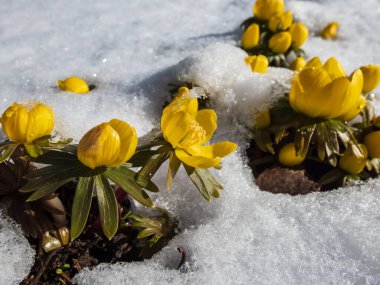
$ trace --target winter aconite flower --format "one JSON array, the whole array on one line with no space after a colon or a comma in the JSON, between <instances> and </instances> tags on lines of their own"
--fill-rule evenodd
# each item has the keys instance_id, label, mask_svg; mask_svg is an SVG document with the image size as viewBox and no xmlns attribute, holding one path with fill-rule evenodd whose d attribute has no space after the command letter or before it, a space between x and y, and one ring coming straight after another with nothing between
<instances>
[{"instance_id":1,"label":"winter aconite flower","mask_svg":"<svg viewBox=\"0 0 380 285\"><path fill-rule=\"evenodd\" d=\"M103 123L93 128L85 134L79 142L77 154L79 159L83 164L92 169L101 166L116 167L128 161L134 155L138 142L138 138L135 129L125 122L117 119L113 119L107 123Z\"/></svg>"},{"instance_id":2,"label":"winter aconite flower","mask_svg":"<svg viewBox=\"0 0 380 285\"><path fill-rule=\"evenodd\" d=\"M251 24L244 32L242 36L242 48L246 50L249 49L251 49L257 46L259 42L260 38L260 30L259 25L255 24Z\"/></svg>"},{"instance_id":3,"label":"winter aconite flower","mask_svg":"<svg viewBox=\"0 0 380 285\"><path fill-rule=\"evenodd\" d=\"M245 60L251 67L252 72L255 72L264 74L267 72L267 68L269 64L269 62L266 56L262 55L248 56Z\"/></svg>"},{"instance_id":4,"label":"winter aconite flower","mask_svg":"<svg viewBox=\"0 0 380 285\"><path fill-rule=\"evenodd\" d=\"M37 139L46 136L50 135L54 127L54 114L51 108L41 103L32 102L34 103L20 104L14 103L6 109L1 118L1 123L4 133L15 143L30 144Z\"/></svg>"},{"instance_id":5,"label":"winter aconite flower","mask_svg":"<svg viewBox=\"0 0 380 285\"><path fill-rule=\"evenodd\" d=\"M368 93L374 90L380 83L380 66L376 65L368 65L360 68L363 74L364 80L363 91L364 93Z\"/></svg>"},{"instance_id":6,"label":"winter aconite flower","mask_svg":"<svg viewBox=\"0 0 380 285\"><path fill-rule=\"evenodd\" d=\"M294 23L290 28L289 32L290 32L292 38L292 42L295 48L300 48L306 41L308 37L309 33L308 29L304 24L300 23Z\"/></svg>"},{"instance_id":7,"label":"winter aconite flower","mask_svg":"<svg viewBox=\"0 0 380 285\"><path fill-rule=\"evenodd\" d=\"M358 156L355 154L351 148L346 149L346 150L341 158L340 157L339 163L339 167L347 172L351 174L357 174L363 171L367 161L367 158L368 154L366 146L360 143L359 147L361 151L362 155L363 156Z\"/></svg>"},{"instance_id":8,"label":"winter aconite flower","mask_svg":"<svg viewBox=\"0 0 380 285\"><path fill-rule=\"evenodd\" d=\"M282 14L284 11L284 1L282 0L257 0L254 6L253 11L255 17L261 20L269 20L271 16L278 15Z\"/></svg>"},{"instance_id":9,"label":"winter aconite flower","mask_svg":"<svg viewBox=\"0 0 380 285\"><path fill-rule=\"evenodd\" d=\"M306 158L296 153L295 144L293 143L289 143L280 149L279 156L279 161L282 165L286 166L291 167L301 164L304 160Z\"/></svg>"},{"instance_id":10,"label":"winter aconite flower","mask_svg":"<svg viewBox=\"0 0 380 285\"><path fill-rule=\"evenodd\" d=\"M289 96L290 106L297 112L302 113L312 118L317 118L330 119L335 118L345 120L350 120L357 116L361 110L365 107L365 98L361 95L363 84L363 75L359 68L348 78L342 66L336 59L332 57L323 65L318 58L312 59L294 78Z\"/></svg>"},{"instance_id":11,"label":"winter aconite flower","mask_svg":"<svg viewBox=\"0 0 380 285\"><path fill-rule=\"evenodd\" d=\"M331 39L336 37L339 25L339 23L337 22L332 22L330 23L324 27L324 28L321 32L321 36L325 39Z\"/></svg>"},{"instance_id":12,"label":"winter aconite flower","mask_svg":"<svg viewBox=\"0 0 380 285\"><path fill-rule=\"evenodd\" d=\"M89 92L89 87L87 83L83 79L73 76L61 81L63 80L58 80L58 85L61 90L80 94L84 94Z\"/></svg>"},{"instance_id":13,"label":"winter aconite flower","mask_svg":"<svg viewBox=\"0 0 380 285\"><path fill-rule=\"evenodd\" d=\"M287 51L290 47L292 43L292 37L290 33L288 32L281 32L272 36L269 41L269 48L275 53L283 53Z\"/></svg>"},{"instance_id":14,"label":"winter aconite flower","mask_svg":"<svg viewBox=\"0 0 380 285\"><path fill-rule=\"evenodd\" d=\"M306 59L305 61L304 57L298 57L291 63L290 68L291 69L295 71L300 71L306 64Z\"/></svg>"},{"instance_id":15,"label":"winter aconite flower","mask_svg":"<svg viewBox=\"0 0 380 285\"><path fill-rule=\"evenodd\" d=\"M293 16L290 10L286 12L279 15L274 15L270 17L268 25L270 30L273 32L281 31L286 30L292 25L293 21Z\"/></svg>"},{"instance_id":16,"label":"winter aconite flower","mask_svg":"<svg viewBox=\"0 0 380 285\"><path fill-rule=\"evenodd\" d=\"M364 143L368 151L368 156L372 158L380 158L380 131L376 131L369 133L364 139Z\"/></svg>"},{"instance_id":17,"label":"winter aconite flower","mask_svg":"<svg viewBox=\"0 0 380 285\"><path fill-rule=\"evenodd\" d=\"M179 93L172 103L165 108L161 119L161 127L165 140L169 142L174 149L176 157L185 164L195 168L208 168L217 166L221 163L221 159L234 151L237 147L236 143L228 142L223 142L207 145L203 145L210 140L217 127L217 115L213 110L207 109L198 111L198 102L196 98L191 97L189 89L183 87L179 89Z\"/></svg>"}]
</instances>

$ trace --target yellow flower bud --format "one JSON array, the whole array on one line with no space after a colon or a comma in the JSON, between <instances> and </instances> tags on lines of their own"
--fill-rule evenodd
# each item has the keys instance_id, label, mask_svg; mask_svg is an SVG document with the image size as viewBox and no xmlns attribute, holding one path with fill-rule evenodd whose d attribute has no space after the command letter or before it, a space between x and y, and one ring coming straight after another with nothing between
<instances>
[{"instance_id":1,"label":"yellow flower bud","mask_svg":"<svg viewBox=\"0 0 380 285\"><path fill-rule=\"evenodd\" d=\"M290 68L291 69L295 71L300 71L306 64L306 59L305 61L304 57L298 57L291 63Z\"/></svg>"},{"instance_id":2,"label":"yellow flower bud","mask_svg":"<svg viewBox=\"0 0 380 285\"><path fill-rule=\"evenodd\" d=\"M135 129L125 122L117 119L114 119L109 122L101 124L93 128L85 134L79 142L77 154L80 161L85 165L93 169L100 166L116 167L128 161L134 155L138 142L138 138Z\"/></svg>"},{"instance_id":3,"label":"yellow flower bud","mask_svg":"<svg viewBox=\"0 0 380 285\"><path fill-rule=\"evenodd\" d=\"M51 108L41 103L36 102L32 103L22 104L14 103L9 107L5 111L0 119L4 133L14 142L17 143L30 144L35 140L44 136L50 135L54 127L54 114Z\"/></svg>"},{"instance_id":4,"label":"yellow flower bud","mask_svg":"<svg viewBox=\"0 0 380 285\"><path fill-rule=\"evenodd\" d=\"M262 129L263 128L269 127L271 123L271 119L269 110L267 110L263 112L256 116L255 122L255 126L258 128Z\"/></svg>"},{"instance_id":5,"label":"yellow flower bud","mask_svg":"<svg viewBox=\"0 0 380 285\"><path fill-rule=\"evenodd\" d=\"M290 10L280 15L275 15L270 17L268 26L271 31L274 32L286 30L292 25L293 20L293 16Z\"/></svg>"},{"instance_id":6,"label":"yellow flower bud","mask_svg":"<svg viewBox=\"0 0 380 285\"><path fill-rule=\"evenodd\" d=\"M339 27L339 23L337 22L332 22L325 26L325 27L321 32L321 36L325 39L331 39L336 37L338 28Z\"/></svg>"},{"instance_id":7,"label":"yellow flower bud","mask_svg":"<svg viewBox=\"0 0 380 285\"><path fill-rule=\"evenodd\" d=\"M287 51L290 47L292 42L292 38L290 33L288 32L281 32L272 36L269 41L269 48L275 53L283 53Z\"/></svg>"},{"instance_id":8,"label":"yellow flower bud","mask_svg":"<svg viewBox=\"0 0 380 285\"><path fill-rule=\"evenodd\" d=\"M342 156L339 161L339 167L345 171L351 174L357 174L363 171L364 168L366 164L368 154L367 149L364 144L360 144L359 147L362 152L363 156L359 157L355 155L355 154L351 148L347 149Z\"/></svg>"},{"instance_id":9,"label":"yellow flower bud","mask_svg":"<svg viewBox=\"0 0 380 285\"><path fill-rule=\"evenodd\" d=\"M283 13L284 11L284 1L282 0L257 0L253 8L253 13L255 17L261 20L269 20L270 17L274 15L278 15Z\"/></svg>"},{"instance_id":10,"label":"yellow flower bud","mask_svg":"<svg viewBox=\"0 0 380 285\"><path fill-rule=\"evenodd\" d=\"M242 48L246 50L251 49L257 46L259 42L260 38L260 32L259 25L255 24L251 24L244 32L242 36Z\"/></svg>"},{"instance_id":11,"label":"yellow flower bud","mask_svg":"<svg viewBox=\"0 0 380 285\"><path fill-rule=\"evenodd\" d=\"M87 83L83 79L73 76L61 81L63 80L58 80L58 85L61 90L80 94L84 94L89 92L89 87Z\"/></svg>"},{"instance_id":12,"label":"yellow flower bud","mask_svg":"<svg viewBox=\"0 0 380 285\"><path fill-rule=\"evenodd\" d=\"M290 143L281 148L281 149L279 153L279 162L283 165L290 167L292 167L301 164L304 160L305 158L300 155L297 155L296 152L295 145L294 143Z\"/></svg>"},{"instance_id":13,"label":"yellow flower bud","mask_svg":"<svg viewBox=\"0 0 380 285\"><path fill-rule=\"evenodd\" d=\"M363 90L364 93L368 93L374 90L380 83L380 66L376 65L367 65L369 66L364 66L360 68L363 74L364 79Z\"/></svg>"},{"instance_id":14,"label":"yellow flower bud","mask_svg":"<svg viewBox=\"0 0 380 285\"><path fill-rule=\"evenodd\" d=\"M372 121L374 126L378 128L380 128L380 116L375 117Z\"/></svg>"},{"instance_id":15,"label":"yellow flower bud","mask_svg":"<svg viewBox=\"0 0 380 285\"><path fill-rule=\"evenodd\" d=\"M374 158L380 158L380 131L376 131L369 133L364 139L364 143L368 151L368 153L369 157Z\"/></svg>"},{"instance_id":16,"label":"yellow flower bud","mask_svg":"<svg viewBox=\"0 0 380 285\"><path fill-rule=\"evenodd\" d=\"M289 31L292 37L292 41L295 48L300 48L306 41L308 37L309 33L308 29L304 24L300 23L294 23L291 27Z\"/></svg>"},{"instance_id":17,"label":"yellow flower bud","mask_svg":"<svg viewBox=\"0 0 380 285\"><path fill-rule=\"evenodd\" d=\"M266 56L262 55L258 55L256 56L250 56L245 59L246 62L251 65L251 69L253 73L254 72L265 74L267 72L267 68L269 64L269 62Z\"/></svg>"}]
</instances>

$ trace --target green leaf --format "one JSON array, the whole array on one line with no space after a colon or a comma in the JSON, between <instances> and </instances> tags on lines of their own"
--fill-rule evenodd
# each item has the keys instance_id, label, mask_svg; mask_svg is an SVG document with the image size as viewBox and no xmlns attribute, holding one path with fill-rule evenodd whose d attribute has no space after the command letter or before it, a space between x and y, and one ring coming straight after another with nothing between
<instances>
[{"instance_id":1,"label":"green leaf","mask_svg":"<svg viewBox=\"0 0 380 285\"><path fill-rule=\"evenodd\" d=\"M47 164L58 165L58 164L63 165L71 164L75 162L79 162L76 153L69 152L63 151L58 151L52 150L38 157L34 160L35 162L43 164Z\"/></svg>"},{"instance_id":2,"label":"green leaf","mask_svg":"<svg viewBox=\"0 0 380 285\"><path fill-rule=\"evenodd\" d=\"M165 145L156 150L156 154L155 155L150 157L150 158L146 163L140 170L139 173L144 176L150 178L156 173L159 168L169 157L170 152L172 151L172 147L168 145Z\"/></svg>"},{"instance_id":3,"label":"green leaf","mask_svg":"<svg viewBox=\"0 0 380 285\"><path fill-rule=\"evenodd\" d=\"M301 156L302 157L306 157L306 155L308 151L310 143L316 128L316 124L313 125L304 127L297 129L295 136L295 147L297 154Z\"/></svg>"},{"instance_id":4,"label":"green leaf","mask_svg":"<svg viewBox=\"0 0 380 285\"><path fill-rule=\"evenodd\" d=\"M345 172L337 168L334 169L328 172L319 179L318 182L321 185L327 185L338 181L343 178L346 174Z\"/></svg>"},{"instance_id":5,"label":"green leaf","mask_svg":"<svg viewBox=\"0 0 380 285\"><path fill-rule=\"evenodd\" d=\"M140 203L148 207L152 207L153 203L147 194L142 188L141 186L134 181L130 179L126 178L125 173L126 172L120 171L120 168L109 168L104 173L105 176L119 186L133 198Z\"/></svg>"},{"instance_id":6,"label":"green leaf","mask_svg":"<svg viewBox=\"0 0 380 285\"><path fill-rule=\"evenodd\" d=\"M93 177L81 177L78 182L76 189L72 207L71 224L71 240L75 239L80 235L84 228L87 221L91 206L94 189L94 181Z\"/></svg>"},{"instance_id":7,"label":"green leaf","mask_svg":"<svg viewBox=\"0 0 380 285\"><path fill-rule=\"evenodd\" d=\"M138 184L139 185L143 188L149 191L154 192L159 192L159 188L148 178L138 173L137 173L125 166L121 166L113 169L115 170L112 170L121 174L119 175L124 175L126 179Z\"/></svg>"},{"instance_id":8,"label":"green leaf","mask_svg":"<svg viewBox=\"0 0 380 285\"><path fill-rule=\"evenodd\" d=\"M4 153L1 155L0 159L0 163L1 163L10 158L13 153L17 148L20 145L18 144L10 144L6 145Z\"/></svg>"},{"instance_id":9,"label":"green leaf","mask_svg":"<svg viewBox=\"0 0 380 285\"><path fill-rule=\"evenodd\" d=\"M148 149L149 150L144 150L136 152L132 158L127 161L132 164L133 167L141 167L146 164L146 163L152 156L156 154L156 152L157 151Z\"/></svg>"},{"instance_id":10,"label":"green leaf","mask_svg":"<svg viewBox=\"0 0 380 285\"><path fill-rule=\"evenodd\" d=\"M67 178L55 182L53 183L45 183L38 187L38 190L33 193L27 200L27 202L30 202L35 201L48 195L52 193L58 189L58 188L71 181L73 179L71 178ZM22 191L25 192L27 191Z\"/></svg>"},{"instance_id":11,"label":"green leaf","mask_svg":"<svg viewBox=\"0 0 380 285\"><path fill-rule=\"evenodd\" d=\"M115 195L112 187L107 179L104 175L101 174L95 177L96 191L99 211L102 228L105 235L110 241L116 233L118 228L118 221L119 217L118 212L118 207Z\"/></svg>"},{"instance_id":12,"label":"green leaf","mask_svg":"<svg viewBox=\"0 0 380 285\"><path fill-rule=\"evenodd\" d=\"M172 182L181 164L181 162L176 156L174 151L173 150L170 154L169 159L169 164L167 176L167 188L169 191L172 187Z\"/></svg>"}]
</instances>

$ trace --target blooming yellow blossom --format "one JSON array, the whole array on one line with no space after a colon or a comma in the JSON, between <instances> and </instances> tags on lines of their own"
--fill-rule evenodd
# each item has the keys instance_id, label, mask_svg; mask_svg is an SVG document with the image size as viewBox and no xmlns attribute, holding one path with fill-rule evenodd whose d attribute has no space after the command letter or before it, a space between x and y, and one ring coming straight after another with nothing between
<instances>
[{"instance_id":1,"label":"blooming yellow blossom","mask_svg":"<svg viewBox=\"0 0 380 285\"><path fill-rule=\"evenodd\" d=\"M283 53L287 51L290 47L292 42L292 38L290 33L288 32L281 32L272 36L269 41L269 48L275 53Z\"/></svg>"},{"instance_id":2,"label":"blooming yellow blossom","mask_svg":"<svg viewBox=\"0 0 380 285\"><path fill-rule=\"evenodd\" d=\"M363 85L363 75L359 68L348 78L342 66L333 56L323 66L319 58L312 59L294 78L289 96L289 101L292 108L297 112L302 113L310 117L315 118L331 119L334 118L346 120L352 120L365 106L365 100L361 93Z\"/></svg>"},{"instance_id":3,"label":"blooming yellow blossom","mask_svg":"<svg viewBox=\"0 0 380 285\"><path fill-rule=\"evenodd\" d=\"M252 72L255 72L264 74L267 72L267 68L269 64L269 62L266 56L262 55L259 55L255 56L250 56L245 59L245 60L251 67Z\"/></svg>"},{"instance_id":4,"label":"blooming yellow blossom","mask_svg":"<svg viewBox=\"0 0 380 285\"><path fill-rule=\"evenodd\" d=\"M362 157L359 157L354 153L352 149L347 149L339 161L339 167L347 172L351 174L357 174L363 171L367 161L368 151L367 153L367 149L364 144L360 144L359 147L362 153Z\"/></svg>"},{"instance_id":5,"label":"blooming yellow blossom","mask_svg":"<svg viewBox=\"0 0 380 285\"><path fill-rule=\"evenodd\" d=\"M325 39L331 39L336 37L338 28L339 27L339 23L337 22L332 22L330 23L324 27L324 28L321 32L321 36Z\"/></svg>"},{"instance_id":6,"label":"blooming yellow blossom","mask_svg":"<svg viewBox=\"0 0 380 285\"><path fill-rule=\"evenodd\" d=\"M380 131L376 131L369 133L364 139L364 143L368 151L368 153L369 157L374 158L380 158Z\"/></svg>"},{"instance_id":7,"label":"blooming yellow blossom","mask_svg":"<svg viewBox=\"0 0 380 285\"><path fill-rule=\"evenodd\" d=\"M286 30L292 25L293 21L293 16L291 11L288 11L279 15L274 15L270 17L268 25L269 29L273 32L281 31Z\"/></svg>"},{"instance_id":8,"label":"blooming yellow blossom","mask_svg":"<svg viewBox=\"0 0 380 285\"><path fill-rule=\"evenodd\" d=\"M172 146L178 159L187 165L197 168L208 168L216 166L221 163L221 159L231 153L237 148L236 144L228 141L207 145L202 145L210 140L217 127L217 115L213 110L207 109L198 111L198 102L196 98L191 97L189 89L182 87L173 102L164 109L161 121L161 127L165 140L169 142Z\"/></svg>"},{"instance_id":9,"label":"blooming yellow blossom","mask_svg":"<svg viewBox=\"0 0 380 285\"><path fill-rule=\"evenodd\" d=\"M300 71L306 64L306 59L305 61L304 57L298 57L291 63L290 68L291 69L295 71Z\"/></svg>"},{"instance_id":10,"label":"blooming yellow blossom","mask_svg":"<svg viewBox=\"0 0 380 285\"><path fill-rule=\"evenodd\" d=\"M84 94L89 92L89 87L87 83L83 79L73 76L74 77L70 77L62 81L63 80L58 80L58 85L61 90L80 94Z\"/></svg>"},{"instance_id":11,"label":"blooming yellow blossom","mask_svg":"<svg viewBox=\"0 0 380 285\"><path fill-rule=\"evenodd\" d=\"M259 25L255 24L251 24L244 32L242 36L242 48L246 50L251 49L257 46L259 42L260 38L260 30Z\"/></svg>"},{"instance_id":12,"label":"blooming yellow blossom","mask_svg":"<svg viewBox=\"0 0 380 285\"><path fill-rule=\"evenodd\" d=\"M279 15L283 13L284 11L284 1L282 0L257 0L253 8L253 13L255 17L261 20L269 20L271 16L275 15Z\"/></svg>"},{"instance_id":13,"label":"blooming yellow blossom","mask_svg":"<svg viewBox=\"0 0 380 285\"><path fill-rule=\"evenodd\" d=\"M306 41L308 37L309 33L308 29L304 24L300 23L294 23L290 28L289 32L290 32L292 39L293 46L296 48L300 48Z\"/></svg>"},{"instance_id":14,"label":"blooming yellow blossom","mask_svg":"<svg viewBox=\"0 0 380 285\"><path fill-rule=\"evenodd\" d=\"M364 93L368 93L374 90L380 83L380 66L376 65L367 65L369 66L364 66L360 68L363 74L364 80L363 91Z\"/></svg>"},{"instance_id":15,"label":"blooming yellow blossom","mask_svg":"<svg viewBox=\"0 0 380 285\"><path fill-rule=\"evenodd\" d=\"M279 156L279 161L282 165L286 166L291 167L301 164L304 161L305 157L300 156L302 155L297 155L294 143L289 143L280 149Z\"/></svg>"},{"instance_id":16,"label":"blooming yellow blossom","mask_svg":"<svg viewBox=\"0 0 380 285\"><path fill-rule=\"evenodd\" d=\"M88 167L93 169L100 166L116 167L128 161L134 155L138 142L138 138L135 129L126 122L117 119L113 119L110 121L96 126L87 132L82 138L79 143L77 152L78 158L82 163Z\"/></svg>"},{"instance_id":17,"label":"blooming yellow blossom","mask_svg":"<svg viewBox=\"0 0 380 285\"><path fill-rule=\"evenodd\" d=\"M1 124L4 132L13 142L17 143L30 144L35 140L44 136L50 135L54 127L54 114L51 108L41 103L35 102L23 104L14 103L6 109L1 118Z\"/></svg>"}]
</instances>

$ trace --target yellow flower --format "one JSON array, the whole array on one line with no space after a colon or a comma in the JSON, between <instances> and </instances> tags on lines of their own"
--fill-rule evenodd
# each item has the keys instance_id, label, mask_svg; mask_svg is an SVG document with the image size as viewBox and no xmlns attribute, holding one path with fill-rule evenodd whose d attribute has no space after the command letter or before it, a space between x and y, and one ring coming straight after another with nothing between
<instances>
[{"instance_id":1,"label":"yellow flower","mask_svg":"<svg viewBox=\"0 0 380 285\"><path fill-rule=\"evenodd\" d=\"M357 174L363 171L367 161L368 151L367 153L367 149L364 144L360 144L359 147L361 149L363 156L359 157L355 155L351 148L348 148L340 159L339 162L339 167L347 172L351 174Z\"/></svg>"},{"instance_id":2,"label":"yellow flower","mask_svg":"<svg viewBox=\"0 0 380 285\"><path fill-rule=\"evenodd\" d=\"M367 65L369 66L364 66L360 68L363 74L364 80L363 93L368 93L375 89L380 83L380 66L376 65Z\"/></svg>"},{"instance_id":3,"label":"yellow flower","mask_svg":"<svg viewBox=\"0 0 380 285\"><path fill-rule=\"evenodd\" d=\"M287 51L290 47L292 42L292 38L290 33L288 32L281 32L272 36L269 41L269 48L275 53L283 53Z\"/></svg>"},{"instance_id":4,"label":"yellow flower","mask_svg":"<svg viewBox=\"0 0 380 285\"><path fill-rule=\"evenodd\" d=\"M113 119L110 121L99 125L93 128L86 133L79 142L77 154L79 160L88 167L93 169L100 166L116 167L128 161L134 154L137 146L138 140L135 128L134 128L125 122L117 119Z\"/></svg>"},{"instance_id":5,"label":"yellow flower","mask_svg":"<svg viewBox=\"0 0 380 285\"><path fill-rule=\"evenodd\" d=\"M332 22L325 26L324 28L321 32L321 36L325 39L331 39L336 37L338 28L339 27L339 23L337 22Z\"/></svg>"},{"instance_id":6,"label":"yellow flower","mask_svg":"<svg viewBox=\"0 0 380 285\"><path fill-rule=\"evenodd\" d=\"M293 20L293 16L290 10L280 15L274 15L270 17L268 27L269 25L269 29L273 32L277 32L279 29L280 31L287 30L292 24Z\"/></svg>"},{"instance_id":7,"label":"yellow flower","mask_svg":"<svg viewBox=\"0 0 380 285\"><path fill-rule=\"evenodd\" d=\"M360 112L365 106L365 101L361 94L363 83L363 77L362 72L358 68L348 79L342 65L332 56L323 66L319 58L312 59L294 78L289 96L289 101L292 108L297 112L302 113L312 118L317 118L330 119L335 118L339 119L350 120Z\"/></svg>"},{"instance_id":8,"label":"yellow flower","mask_svg":"<svg viewBox=\"0 0 380 285\"><path fill-rule=\"evenodd\" d=\"M290 68L291 69L295 71L300 71L306 64L306 59L305 61L304 57L298 57L291 63Z\"/></svg>"},{"instance_id":9,"label":"yellow flower","mask_svg":"<svg viewBox=\"0 0 380 285\"><path fill-rule=\"evenodd\" d=\"M304 160L306 158L296 154L295 144L293 143L289 143L280 149L279 156L279 161L282 165L290 167L292 167L301 164Z\"/></svg>"},{"instance_id":10,"label":"yellow flower","mask_svg":"<svg viewBox=\"0 0 380 285\"><path fill-rule=\"evenodd\" d=\"M258 55L256 56L250 56L245 59L245 60L251 67L252 72L255 72L264 74L267 72L267 68L269 64L267 57L263 55Z\"/></svg>"},{"instance_id":11,"label":"yellow flower","mask_svg":"<svg viewBox=\"0 0 380 285\"><path fill-rule=\"evenodd\" d=\"M254 6L253 11L255 17L261 20L269 20L271 16L276 15L282 14L284 11L284 1L282 0L257 0Z\"/></svg>"},{"instance_id":12,"label":"yellow flower","mask_svg":"<svg viewBox=\"0 0 380 285\"><path fill-rule=\"evenodd\" d=\"M197 168L208 168L216 166L221 163L221 159L234 151L237 147L236 143L228 142L220 142L209 145L202 145L210 140L217 127L217 115L213 110L207 109L198 111L198 102L196 98L192 98L189 89L182 87L173 102L164 109L161 121L161 127L165 140L171 144L175 151L177 158L187 165Z\"/></svg>"},{"instance_id":13,"label":"yellow flower","mask_svg":"<svg viewBox=\"0 0 380 285\"><path fill-rule=\"evenodd\" d=\"M62 81L63 80L58 80L58 85L61 90L80 94L84 94L89 92L89 88L88 84L82 79L74 76L72 77L70 77Z\"/></svg>"},{"instance_id":14,"label":"yellow flower","mask_svg":"<svg viewBox=\"0 0 380 285\"><path fill-rule=\"evenodd\" d=\"M260 38L260 30L258 25L254 23L255 24L251 24L244 32L242 36L242 48L246 50L251 49L257 46L259 42Z\"/></svg>"},{"instance_id":15,"label":"yellow flower","mask_svg":"<svg viewBox=\"0 0 380 285\"><path fill-rule=\"evenodd\" d=\"M54 127L54 114L51 108L41 103L36 103L22 104L14 103L9 107L5 111L2 115L1 120L2 127L4 132L13 142L18 143L29 144L41 137L50 135Z\"/></svg>"},{"instance_id":16,"label":"yellow flower","mask_svg":"<svg viewBox=\"0 0 380 285\"><path fill-rule=\"evenodd\" d=\"M374 158L380 158L380 131L376 131L369 133L364 139L364 143L368 151L368 153L369 157Z\"/></svg>"},{"instance_id":17,"label":"yellow flower","mask_svg":"<svg viewBox=\"0 0 380 285\"><path fill-rule=\"evenodd\" d=\"M260 129L264 128L269 127L271 123L271 119L269 110L267 110L257 115L255 121L255 126Z\"/></svg>"},{"instance_id":18,"label":"yellow flower","mask_svg":"<svg viewBox=\"0 0 380 285\"><path fill-rule=\"evenodd\" d=\"M292 42L295 48L299 48L304 44L308 37L309 33L308 29L304 24L300 23L294 23L290 28L289 32L290 32L292 38Z\"/></svg>"}]
</instances>

